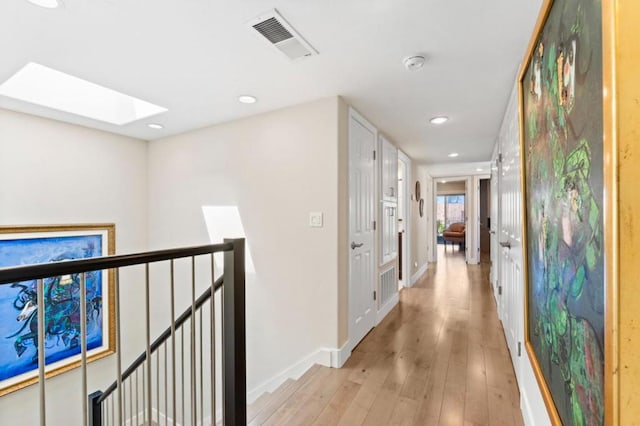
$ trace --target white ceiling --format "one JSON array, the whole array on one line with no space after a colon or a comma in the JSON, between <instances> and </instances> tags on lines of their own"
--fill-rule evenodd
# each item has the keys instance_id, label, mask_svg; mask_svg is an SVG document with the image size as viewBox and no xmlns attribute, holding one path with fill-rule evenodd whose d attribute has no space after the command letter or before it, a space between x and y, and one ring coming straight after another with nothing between
<instances>
[{"instance_id":1,"label":"white ceiling","mask_svg":"<svg viewBox=\"0 0 640 426\"><path fill-rule=\"evenodd\" d=\"M470 162L489 160L505 106L540 7L541 0L127 0L64 0L64 8L50 10L34 6L24 0L5 0L0 3L0 83L31 60L168 108L167 113L124 126L116 126L45 109L0 97L0 106L147 140L151 140L323 97L341 95L389 136L410 156L421 163ZM275 7L320 54L294 63L256 37L244 23ZM409 72L403 68L402 58L415 53L425 53L429 59L423 70ZM428 124L428 118L437 115L448 115L452 120L439 127ZM260 99L255 105L238 104L237 95L252 94ZM161 122L166 128L160 131L146 128L148 122ZM453 150L461 154L455 161L445 155Z\"/></svg>"}]
</instances>

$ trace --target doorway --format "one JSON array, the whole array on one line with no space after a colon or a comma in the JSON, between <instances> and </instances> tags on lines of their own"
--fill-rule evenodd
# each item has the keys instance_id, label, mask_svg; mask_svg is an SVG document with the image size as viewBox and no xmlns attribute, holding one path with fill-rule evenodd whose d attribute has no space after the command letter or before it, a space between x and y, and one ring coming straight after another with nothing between
<instances>
[{"instance_id":1,"label":"doorway","mask_svg":"<svg viewBox=\"0 0 640 426\"><path fill-rule=\"evenodd\" d=\"M489 262L490 250L490 233L491 221L489 209L490 203L491 192L490 179L480 179L479 204L479 233L480 255L480 261Z\"/></svg>"},{"instance_id":2,"label":"doorway","mask_svg":"<svg viewBox=\"0 0 640 426\"><path fill-rule=\"evenodd\" d=\"M467 190L466 179L455 180L447 179L439 179L436 183L435 210L435 230L437 251L438 255L451 256L465 256L466 250L468 232L466 228L467 210Z\"/></svg>"}]
</instances>

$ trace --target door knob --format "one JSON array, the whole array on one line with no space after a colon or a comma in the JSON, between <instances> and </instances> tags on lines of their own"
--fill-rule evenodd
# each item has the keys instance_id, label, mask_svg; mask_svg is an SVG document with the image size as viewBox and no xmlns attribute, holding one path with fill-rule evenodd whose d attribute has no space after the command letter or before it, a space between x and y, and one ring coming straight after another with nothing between
<instances>
[{"instance_id":1,"label":"door knob","mask_svg":"<svg viewBox=\"0 0 640 426\"><path fill-rule=\"evenodd\" d=\"M351 249L355 249L363 246L364 244L365 243L360 243L358 244L354 242L352 242L351 245Z\"/></svg>"},{"instance_id":2,"label":"door knob","mask_svg":"<svg viewBox=\"0 0 640 426\"><path fill-rule=\"evenodd\" d=\"M511 247L511 245L509 241L505 242L500 242L500 244L503 248L507 248L510 249Z\"/></svg>"}]
</instances>

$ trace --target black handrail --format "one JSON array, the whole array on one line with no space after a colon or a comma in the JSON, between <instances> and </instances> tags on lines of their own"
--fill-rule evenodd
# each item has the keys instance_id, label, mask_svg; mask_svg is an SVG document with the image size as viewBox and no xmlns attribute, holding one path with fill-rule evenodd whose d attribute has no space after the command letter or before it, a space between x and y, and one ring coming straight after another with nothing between
<instances>
[{"instance_id":1,"label":"black handrail","mask_svg":"<svg viewBox=\"0 0 640 426\"><path fill-rule=\"evenodd\" d=\"M117 268L127 266L195 256L219 252L233 251L233 243L228 243L198 246L185 248L161 250L123 255L116 255L40 264L5 268L0 268L0 285L37 279L41 279L63 275Z\"/></svg>"},{"instance_id":2,"label":"black handrail","mask_svg":"<svg viewBox=\"0 0 640 426\"><path fill-rule=\"evenodd\" d=\"M223 414L225 424L235 425L246 424L246 342L245 319L245 239L225 239L224 243L176 249L162 250L124 255L108 256L6 268L0 268L0 285L28 281L101 270L115 269L123 267L224 252L224 275L213 283L213 294L224 285L225 289L222 293L222 344L223 382L222 386ZM97 391L89 395L89 418L94 426L101 425L102 401L117 388L117 381L104 392ZM122 375L122 379L129 377L146 359L147 352L156 351L171 335L171 328L167 328L149 347L148 351L138 357L134 362ZM195 302L196 308L200 308L208 300L212 299L212 290L210 286ZM191 317L192 307L177 318L174 326L180 326ZM41 405L41 416L45 413Z\"/></svg>"},{"instance_id":3,"label":"black handrail","mask_svg":"<svg viewBox=\"0 0 640 426\"><path fill-rule=\"evenodd\" d=\"M146 351L145 351L133 361L133 362L122 374L122 381L126 380L146 359ZM153 353L166 341L171 337L171 333L172 327L168 327L150 346L150 352ZM191 317L192 310L191 305L179 316L175 323L175 330L179 327ZM211 287L208 287L204 293L196 299L195 304L196 309L200 308L211 296ZM117 389L117 380L104 391L96 401L96 403L101 403L112 393ZM221 276L214 282L215 292L223 285L223 277Z\"/></svg>"}]
</instances>

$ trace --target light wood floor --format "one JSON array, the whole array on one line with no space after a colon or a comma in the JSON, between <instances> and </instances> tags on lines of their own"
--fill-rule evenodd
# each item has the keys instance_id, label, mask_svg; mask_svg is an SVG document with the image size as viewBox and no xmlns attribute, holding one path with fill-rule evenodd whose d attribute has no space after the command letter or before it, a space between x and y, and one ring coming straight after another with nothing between
<instances>
[{"instance_id":1,"label":"light wood floor","mask_svg":"<svg viewBox=\"0 0 640 426\"><path fill-rule=\"evenodd\" d=\"M488 281L488 264L467 266L461 253L449 247L446 253L440 248L438 265L432 265L423 279L412 288L401 291L399 305L358 346L342 369L314 366L297 381L286 381L274 394L266 394L248 408L249 424L286 425L514 425L523 425L519 404L519 395L504 336Z\"/></svg>"}]
</instances>

